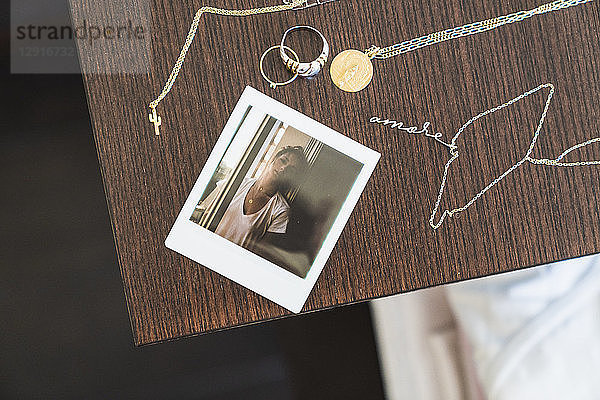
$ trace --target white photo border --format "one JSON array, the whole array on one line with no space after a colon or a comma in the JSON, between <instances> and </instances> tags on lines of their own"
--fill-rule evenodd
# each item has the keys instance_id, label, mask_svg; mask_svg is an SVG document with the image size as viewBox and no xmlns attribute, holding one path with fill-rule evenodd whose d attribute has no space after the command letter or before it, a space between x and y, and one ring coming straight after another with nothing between
<instances>
[{"instance_id":1,"label":"white photo border","mask_svg":"<svg viewBox=\"0 0 600 400\"><path fill-rule=\"evenodd\" d=\"M328 259L380 158L380 154L252 88L247 86L241 96L165 241L166 247L191 259L253 291L295 313L300 313ZM301 131L363 164L362 168L358 175L330 229L305 278L300 277L242 247L191 221L190 218L229 145L236 133L236 129L248 106L256 107L271 116Z\"/></svg>"}]
</instances>

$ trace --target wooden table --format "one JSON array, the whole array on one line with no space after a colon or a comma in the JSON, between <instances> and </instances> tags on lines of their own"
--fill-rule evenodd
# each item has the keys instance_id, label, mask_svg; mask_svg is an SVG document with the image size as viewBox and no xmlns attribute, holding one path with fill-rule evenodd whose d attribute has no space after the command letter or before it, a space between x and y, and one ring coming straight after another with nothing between
<instances>
[{"instance_id":1,"label":"wooden table","mask_svg":"<svg viewBox=\"0 0 600 400\"><path fill-rule=\"evenodd\" d=\"M471 117L544 83L551 82L557 87L534 156L551 158L576 143L600 135L600 5L595 2L537 17L479 35L444 43L375 64L375 75L370 87L357 94L347 94L334 87L326 73L273 91L261 77L257 64L262 51L278 42L285 29L296 24L313 24L328 38L334 55L345 49L390 44L427 33L540 5L540 0L483 1L467 0L436 1L424 0L376 2L345 0L300 11L241 18L205 15L175 88L158 108L163 118L162 136L155 136L148 120L148 103L158 94L181 48L199 1L154 1L129 0L130 6L71 1L73 24L129 19L147 27L145 40L78 40L89 105L135 343L143 344L288 316L288 311L164 247L164 240L244 87L249 85L383 154L382 158L304 308L306 312L600 252L600 167L555 168L525 164L487 193L468 211L445 222L439 230L433 230L428 223L449 151L430 139L368 123L372 116L388 117L419 126L427 121L448 140ZM466 154L454 165L442 205L459 206L524 155L540 117L548 91L530 97L475 124L460 140ZM319 43L299 34L289 42L306 59L318 53ZM214 0L211 5L232 8L250 7L270 3L245 0ZM600 159L600 145L593 145L572 156L578 159Z\"/></svg>"}]
</instances>

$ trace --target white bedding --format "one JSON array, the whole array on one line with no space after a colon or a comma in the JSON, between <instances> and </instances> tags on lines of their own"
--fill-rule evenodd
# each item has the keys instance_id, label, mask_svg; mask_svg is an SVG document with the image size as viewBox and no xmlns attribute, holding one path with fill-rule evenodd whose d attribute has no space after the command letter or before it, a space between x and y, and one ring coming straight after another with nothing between
<instances>
[{"instance_id":1,"label":"white bedding","mask_svg":"<svg viewBox=\"0 0 600 400\"><path fill-rule=\"evenodd\" d=\"M447 286L447 295L456 318L472 347L474 361L482 388L489 399L509 400L554 399L600 399L600 254L562 262L522 271Z\"/></svg>"}]
</instances>

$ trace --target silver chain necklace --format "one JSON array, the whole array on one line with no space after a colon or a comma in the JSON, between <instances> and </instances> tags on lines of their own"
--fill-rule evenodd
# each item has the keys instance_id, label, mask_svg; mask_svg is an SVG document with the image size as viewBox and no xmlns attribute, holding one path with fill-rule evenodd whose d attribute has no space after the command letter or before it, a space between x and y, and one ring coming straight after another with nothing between
<instances>
[{"instance_id":1,"label":"silver chain necklace","mask_svg":"<svg viewBox=\"0 0 600 400\"><path fill-rule=\"evenodd\" d=\"M468 209L488 191L526 162L536 165L544 165L554 167L574 167L600 165L600 160L567 162L562 160L572 152L594 143L600 143L600 136L572 146L553 159L542 158L540 159L532 157L533 152L542 128L555 91L554 84L546 83L528 91L498 106L485 111L473 117L460 128L449 143L443 141L440 134L428 134L429 122L425 123L421 131L411 128L406 128L403 123L387 119L383 120L377 117L370 118L370 122L386 126L391 125L391 129L400 129L409 133L423 134L435 139L449 149L451 157L446 163L438 194L429 222L430 226L434 229L438 229L443 223L446 217L452 217ZM457 208L445 210L437 217L443 195L445 191L449 170L452 164L459 156L459 148L456 142L467 128L479 119L510 106L543 89L550 89L543 111L529 147L523 158L501 174L481 190L462 206Z\"/></svg>"}]
</instances>

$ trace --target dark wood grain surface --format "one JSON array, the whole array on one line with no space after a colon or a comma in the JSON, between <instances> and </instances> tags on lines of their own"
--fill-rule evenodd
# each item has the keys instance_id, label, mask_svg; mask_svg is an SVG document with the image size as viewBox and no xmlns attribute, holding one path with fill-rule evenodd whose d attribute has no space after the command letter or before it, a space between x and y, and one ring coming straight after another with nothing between
<instances>
[{"instance_id":1,"label":"dark wood grain surface","mask_svg":"<svg viewBox=\"0 0 600 400\"><path fill-rule=\"evenodd\" d=\"M181 48L199 1L130 1L131 5L119 10L108 4L71 1L73 23L119 17L138 21L145 16L139 10L148 6L149 47L133 62L126 57L140 43L117 41L79 41L79 51L107 197L135 342L142 344L290 315L286 310L164 247L164 240L244 87L249 85L383 154L382 158L303 310L308 311L600 252L600 166L563 169L524 164L466 212L445 222L437 232L428 223L449 151L429 138L406 134L367 122L371 116L389 117L416 126L428 121L449 140L460 126L479 112L500 104L540 84L552 82L557 90L533 156L553 158L571 145L600 135L600 6L595 2L538 17L475 36L454 40L385 61L375 61L375 76L370 86L358 94L343 93L332 84L327 73L273 91L261 77L257 64L263 50L278 42L285 29L296 24L310 24L321 30L332 46L333 55L348 48L364 49L373 44L387 45L441 29L541 5L539 0L432 1L424 0L373 2L345 0L301 11L241 18L204 15L186 63L171 93L158 108L163 118L162 135L156 138L147 116L147 104L158 94ZM442 206L459 207L495 177L525 155L544 105L547 91L535 94L504 111L491 115L468 129L458 143L465 151L452 168ZM305 59L318 52L318 42L299 33L290 43ZM214 0L210 5L235 8L265 5L246 0ZM573 159L600 159L600 144L573 153ZM129 73L130 63L140 63L148 72ZM113 73L106 74L106 63L112 64Z\"/></svg>"}]
</instances>

